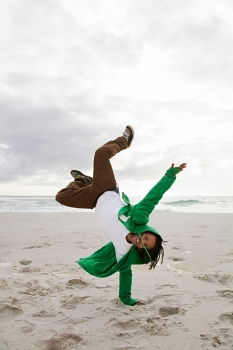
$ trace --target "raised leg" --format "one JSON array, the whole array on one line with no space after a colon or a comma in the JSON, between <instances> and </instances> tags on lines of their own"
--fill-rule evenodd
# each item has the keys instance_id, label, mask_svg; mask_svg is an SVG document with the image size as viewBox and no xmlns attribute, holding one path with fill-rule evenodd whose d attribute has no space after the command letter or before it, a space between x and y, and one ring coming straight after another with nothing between
<instances>
[{"instance_id":1,"label":"raised leg","mask_svg":"<svg viewBox=\"0 0 233 350\"><path fill-rule=\"evenodd\" d=\"M111 158L122 150L128 148L128 143L127 139L123 135L114 140L108 142L96 150L94 158L93 181L90 186L85 179L79 179L81 180L71 182L68 186L58 192L56 196L56 200L60 203L67 206L71 207L80 208L94 208L97 200L100 195L104 192L112 189L116 187L116 182L113 170L110 161Z\"/></svg>"}]
</instances>

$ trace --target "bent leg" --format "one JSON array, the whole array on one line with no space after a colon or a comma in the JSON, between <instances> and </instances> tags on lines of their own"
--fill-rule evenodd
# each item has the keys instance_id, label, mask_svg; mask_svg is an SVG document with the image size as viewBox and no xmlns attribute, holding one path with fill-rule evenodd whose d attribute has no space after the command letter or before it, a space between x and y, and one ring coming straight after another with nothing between
<instances>
[{"instance_id":1,"label":"bent leg","mask_svg":"<svg viewBox=\"0 0 233 350\"><path fill-rule=\"evenodd\" d=\"M89 187L87 183L84 178L80 180L71 182L70 181L69 185L59 191L56 196L56 201L63 205L70 207L79 208L92 208L91 204L91 198L90 184Z\"/></svg>"},{"instance_id":2,"label":"bent leg","mask_svg":"<svg viewBox=\"0 0 233 350\"><path fill-rule=\"evenodd\" d=\"M71 207L80 208L94 208L97 200L100 195L104 192L112 189L116 187L116 182L112 167L110 161L111 158L122 150L128 148L128 142L125 137L121 136L114 140L108 142L101 147L97 149L95 153L94 160L93 181L91 185L88 185L84 178L80 180L71 182L67 187L58 192L56 196L56 200L60 203L67 206Z\"/></svg>"}]
</instances>

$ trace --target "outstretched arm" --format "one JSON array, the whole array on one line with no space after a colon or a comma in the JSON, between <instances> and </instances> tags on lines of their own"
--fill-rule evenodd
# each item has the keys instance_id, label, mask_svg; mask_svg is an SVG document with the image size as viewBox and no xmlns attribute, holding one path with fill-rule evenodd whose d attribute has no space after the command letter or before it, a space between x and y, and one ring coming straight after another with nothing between
<instances>
[{"instance_id":1,"label":"outstretched arm","mask_svg":"<svg viewBox=\"0 0 233 350\"><path fill-rule=\"evenodd\" d=\"M135 224L146 224L149 220L149 216L162 197L165 192L170 188L175 181L176 175L186 167L186 163L182 163L179 167L174 167L174 162L168 170L167 170L165 174L161 179L148 193L141 201L134 206L133 220Z\"/></svg>"}]
</instances>

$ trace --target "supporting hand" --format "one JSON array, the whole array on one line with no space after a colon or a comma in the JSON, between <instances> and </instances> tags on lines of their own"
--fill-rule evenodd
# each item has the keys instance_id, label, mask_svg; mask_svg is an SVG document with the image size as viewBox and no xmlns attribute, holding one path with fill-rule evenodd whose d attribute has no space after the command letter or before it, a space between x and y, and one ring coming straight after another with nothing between
<instances>
[{"instance_id":1,"label":"supporting hand","mask_svg":"<svg viewBox=\"0 0 233 350\"><path fill-rule=\"evenodd\" d=\"M146 303L142 301L137 301L135 305L145 305Z\"/></svg>"}]
</instances>

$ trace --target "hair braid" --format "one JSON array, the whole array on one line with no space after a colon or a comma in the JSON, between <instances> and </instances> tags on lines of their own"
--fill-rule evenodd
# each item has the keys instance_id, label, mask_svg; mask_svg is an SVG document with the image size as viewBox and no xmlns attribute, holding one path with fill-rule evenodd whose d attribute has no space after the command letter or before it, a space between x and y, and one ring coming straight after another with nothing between
<instances>
[{"instance_id":1,"label":"hair braid","mask_svg":"<svg viewBox=\"0 0 233 350\"><path fill-rule=\"evenodd\" d=\"M152 249L147 249L147 251L149 254L151 258L150 264L149 267L150 270L155 268L155 267L161 258L161 264L163 263L164 255L164 251L163 244L165 244L165 242L159 234L155 234L156 238L156 242L155 247L151 248ZM138 251L142 259L143 259L146 261L148 261L148 256L144 248L137 248Z\"/></svg>"}]
</instances>

